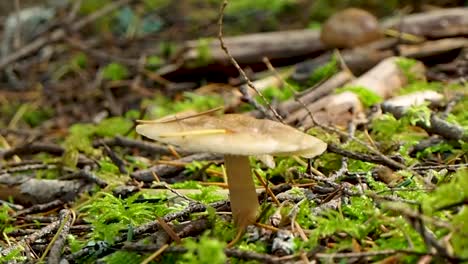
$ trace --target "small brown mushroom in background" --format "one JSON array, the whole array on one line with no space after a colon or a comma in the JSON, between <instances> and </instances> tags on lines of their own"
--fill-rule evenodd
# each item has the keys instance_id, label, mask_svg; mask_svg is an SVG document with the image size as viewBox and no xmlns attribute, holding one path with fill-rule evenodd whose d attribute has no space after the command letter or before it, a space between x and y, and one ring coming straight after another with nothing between
<instances>
[{"instance_id":1,"label":"small brown mushroom in background","mask_svg":"<svg viewBox=\"0 0 468 264\"><path fill-rule=\"evenodd\" d=\"M228 114L220 116L199 115L164 118L153 121L143 121L136 128L137 133L152 139L180 147L186 150L196 152L210 152L224 154L231 206L234 220L241 233L246 226L255 222L259 205L252 175L248 155L276 155L280 156L295 155L310 158L319 155L325 151L328 145L323 141L289 126L271 120L257 119L247 115L235 114Z\"/></svg>"},{"instance_id":2,"label":"small brown mushroom in background","mask_svg":"<svg viewBox=\"0 0 468 264\"><path fill-rule=\"evenodd\" d=\"M321 32L321 40L326 46L337 48L351 48L374 41L382 37L382 33L379 27L379 23L376 17L366 11L355 8L349 8L338 12L331 16L323 25Z\"/></svg>"}]
</instances>

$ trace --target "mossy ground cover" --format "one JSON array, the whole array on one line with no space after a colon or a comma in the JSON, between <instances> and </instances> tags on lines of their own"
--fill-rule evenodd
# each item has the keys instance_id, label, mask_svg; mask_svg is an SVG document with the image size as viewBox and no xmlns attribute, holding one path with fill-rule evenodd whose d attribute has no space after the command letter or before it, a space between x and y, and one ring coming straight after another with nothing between
<instances>
[{"instance_id":1,"label":"mossy ground cover","mask_svg":"<svg viewBox=\"0 0 468 264\"><path fill-rule=\"evenodd\" d=\"M455 95L462 99L445 102L438 106L426 104L410 108L404 117L398 119L389 114L376 115L345 138L324 128L314 127L307 132L349 152L372 155L369 145L383 155L404 164L405 169L391 170L379 164L328 152L311 160L281 157L275 158L276 168L270 168L256 158L251 158L251 166L259 178L255 178L258 189L264 181L276 196L264 192L260 197L261 209L256 226L251 226L232 250L225 246L236 237L236 230L226 206L227 198L223 163L218 160L185 162L178 160L177 150L172 149L163 153L150 153L139 145L105 145L106 140L121 138L143 143L148 141L134 132L135 119L156 119L167 115L191 110L204 111L224 105L223 97L219 95L203 95L190 91L170 95L162 89L148 97L130 98L120 114L101 118L78 118L65 128L60 126L61 118L70 118L36 98L27 102L21 98L8 98L2 95L0 126L3 130L0 139L0 152L28 143L51 142L62 149L62 153L24 153L1 161L0 176L15 162L32 160L41 164L58 165L51 168L33 169L10 173L16 175L28 173L39 179L58 179L68 172L86 170L105 182L105 186L94 186L66 204L73 214L75 228L67 235L64 255L78 263L210 263L274 263L316 259L321 263L354 263L361 261L388 263L413 263L429 257L433 263L468 261L468 169L468 143L463 140L442 140L423 149L415 148L420 142L434 137L416 125L429 122L431 114L440 115L451 104L445 120L468 132L466 84L451 84L413 78L408 70L414 61L405 59L399 62L409 81L400 94L423 90L439 91L451 99ZM56 216L56 209L29 215L37 217L30 220L19 214L14 199L0 205L0 251L18 242L15 233L28 227L37 230L57 219L43 221L38 216ZM298 84L289 79L290 87L269 87L263 92L269 103L273 104L293 98L298 93L337 72L337 63L334 59L313 73L306 84ZM276 15L295 7L296 1L253 2L239 0L226 11L227 16L246 15L253 10L266 10ZM85 75L91 72L92 62L81 52L70 57L65 71L55 75L58 81L70 75ZM109 62L96 71L107 82L124 81L137 73L118 62ZM175 160L180 169L165 175L154 175L154 182L137 182L131 173ZM360 87L341 87L336 92L350 91L356 93L370 114L372 108L384 100ZM11 261L24 261L23 248L18 248L0 257L0 263ZM158 55L146 63L147 70L158 69L163 63ZM144 1L145 5L160 8L168 6L168 1ZM253 110L249 104L241 103L235 111L242 112ZM95 8L90 1L85 1L81 11L85 13ZM128 193L115 191L121 187L132 188ZM93 162L83 166L83 156ZM317 1L328 12L329 4ZM102 20L97 25L105 27L109 22ZM206 1L206 5L217 5L217 1ZM25 135L10 132L23 131ZM245 30L240 23L238 30Z\"/></svg>"}]
</instances>

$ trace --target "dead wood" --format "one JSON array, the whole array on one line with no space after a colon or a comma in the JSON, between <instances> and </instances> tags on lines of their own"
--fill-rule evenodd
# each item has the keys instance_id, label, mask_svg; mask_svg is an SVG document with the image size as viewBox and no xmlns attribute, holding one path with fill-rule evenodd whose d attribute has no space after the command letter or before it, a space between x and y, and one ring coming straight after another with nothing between
<instances>
[{"instance_id":1,"label":"dead wood","mask_svg":"<svg viewBox=\"0 0 468 264\"><path fill-rule=\"evenodd\" d=\"M18 146L14 148L0 152L0 159L8 159L14 156L15 155L22 155L27 154L29 155L38 153L43 152L48 153L54 155L62 155L64 152L64 148L61 147L61 146L49 143L29 143L31 144L26 144Z\"/></svg>"},{"instance_id":2,"label":"dead wood","mask_svg":"<svg viewBox=\"0 0 468 264\"><path fill-rule=\"evenodd\" d=\"M225 37L224 42L234 58L241 64L249 64L261 62L263 57L267 57L271 60L282 59L310 55L321 51L326 48L320 41L320 32L315 30L307 30L294 30L252 34L232 37ZM199 40L186 42L184 49L176 60L186 64L195 63L200 57L199 51L202 44ZM221 48L216 40L208 40L206 47L209 51L210 63L226 65L229 63L229 58Z\"/></svg>"},{"instance_id":3,"label":"dead wood","mask_svg":"<svg viewBox=\"0 0 468 264\"><path fill-rule=\"evenodd\" d=\"M310 112L314 114L318 121L322 123L329 123L341 125L347 124L351 120L358 117L363 112L363 107L358 96L351 92L342 92L344 93L329 95L307 106ZM384 60L375 67L360 77L348 83L351 86L362 87L369 90L382 98L389 98L407 83L407 79L396 63L397 57L392 57ZM285 121L290 124L300 121L304 127L310 127L313 122L306 109L299 109L299 110L287 116ZM416 74L420 74L425 70L421 63L414 70Z\"/></svg>"},{"instance_id":4,"label":"dead wood","mask_svg":"<svg viewBox=\"0 0 468 264\"><path fill-rule=\"evenodd\" d=\"M340 54L341 58L348 69L355 75L360 75L367 71L384 59L395 55L393 48L396 46L398 41L395 39L386 38L354 49L346 49L341 51ZM306 81L316 69L330 61L332 57L332 52L328 52L313 59L309 59L295 65L295 71L292 77L292 79L301 83Z\"/></svg>"},{"instance_id":5,"label":"dead wood","mask_svg":"<svg viewBox=\"0 0 468 264\"><path fill-rule=\"evenodd\" d=\"M160 164L152 167L148 169L136 171L130 175L134 180L150 183L158 179L154 177L159 177L163 179L167 179L184 170L184 166L178 166L172 165ZM223 159L223 156L209 153L196 153L198 154L193 154L177 160L174 160L175 163L189 163L193 161L214 160L219 160Z\"/></svg>"},{"instance_id":6,"label":"dead wood","mask_svg":"<svg viewBox=\"0 0 468 264\"><path fill-rule=\"evenodd\" d=\"M416 105L420 105L426 101L433 103L439 102L443 99L443 95L440 94L433 91L421 91L393 98L383 103L381 107L384 112L390 113L398 119L402 118L409 107ZM431 113L429 123L422 121L416 122L416 125L422 128L430 134L434 134L439 135L449 140L468 140L468 133L466 133L462 127L448 122L434 113Z\"/></svg>"},{"instance_id":7,"label":"dead wood","mask_svg":"<svg viewBox=\"0 0 468 264\"><path fill-rule=\"evenodd\" d=\"M456 8L442 9L430 12L420 13L399 17L392 18L382 23L382 27L386 29L394 29L399 31L424 37L433 38L453 37L458 36L464 36L468 35L468 7Z\"/></svg>"},{"instance_id":8,"label":"dead wood","mask_svg":"<svg viewBox=\"0 0 468 264\"><path fill-rule=\"evenodd\" d=\"M59 213L60 220L59 218L60 225L57 232L59 232L57 238L51 247L49 257L47 262L51 264L60 263L62 252L66 242L66 239L70 231L70 228L73 222L73 218L70 210L66 209L62 209Z\"/></svg>"},{"instance_id":9,"label":"dead wood","mask_svg":"<svg viewBox=\"0 0 468 264\"><path fill-rule=\"evenodd\" d=\"M52 155L61 156L65 151L64 147L51 143L36 142L38 143L27 143L10 149L4 150L0 150L0 159L9 159L16 155L22 156L26 156L44 152ZM87 165L92 165L96 163L94 161L81 154L79 154L78 161L79 166ZM38 167L43 165L37 165Z\"/></svg>"},{"instance_id":10,"label":"dead wood","mask_svg":"<svg viewBox=\"0 0 468 264\"><path fill-rule=\"evenodd\" d=\"M110 147L121 147L133 149L137 149L147 154L154 155L156 154L165 155L173 154L168 147L163 145L148 142L139 140L135 140L119 136L116 137L111 139L100 140L93 142L93 147L105 146L106 145ZM176 151L181 154L186 154L188 153L175 147Z\"/></svg>"},{"instance_id":11,"label":"dead wood","mask_svg":"<svg viewBox=\"0 0 468 264\"><path fill-rule=\"evenodd\" d=\"M388 167L397 170L399 170L403 168L400 166L395 166L396 163L390 163L386 161L388 160L383 159L378 156L364 153L353 152L339 147L333 144L329 144L327 148L329 152L335 153L344 157L347 157L352 159L364 161L372 163L384 165Z\"/></svg>"},{"instance_id":12,"label":"dead wood","mask_svg":"<svg viewBox=\"0 0 468 264\"><path fill-rule=\"evenodd\" d=\"M84 180L87 182L94 183L98 185L99 187L103 188L107 187L108 183L103 180L90 171L89 169L85 168L85 169L60 177L59 176L59 180Z\"/></svg>"},{"instance_id":13,"label":"dead wood","mask_svg":"<svg viewBox=\"0 0 468 264\"><path fill-rule=\"evenodd\" d=\"M27 176L4 174L0 176L0 199L5 200L12 198L16 203L24 205L30 205L47 203L57 199L64 201L71 201L80 193L85 190L90 188L91 186L84 181L68 181L35 179Z\"/></svg>"},{"instance_id":14,"label":"dead wood","mask_svg":"<svg viewBox=\"0 0 468 264\"><path fill-rule=\"evenodd\" d=\"M428 57L443 54L455 50L463 49L464 48L468 48L468 38L462 38L459 37L455 38L448 38L437 40L431 41L427 41L420 44L407 45L403 44L398 46L400 56L418 59L424 58Z\"/></svg>"},{"instance_id":15,"label":"dead wood","mask_svg":"<svg viewBox=\"0 0 468 264\"><path fill-rule=\"evenodd\" d=\"M468 133L465 132L463 128L457 125L448 122L440 118L433 113L432 113L430 117L430 123L428 124L422 121L417 121L416 125L422 128L430 134L436 134L441 136L447 139L456 140L461 140L468 141ZM395 116L398 120L399 119L404 116L405 112L405 108L397 106L396 107L389 104L382 104L382 109L384 112L388 112Z\"/></svg>"},{"instance_id":16,"label":"dead wood","mask_svg":"<svg viewBox=\"0 0 468 264\"><path fill-rule=\"evenodd\" d=\"M32 234L24 238L20 241L11 246L4 249L0 252L0 257L2 256L6 256L13 251L19 249L24 248L28 250L28 245L45 236L50 234L56 230L59 226L59 221L55 221ZM30 252L28 255L31 254Z\"/></svg>"},{"instance_id":17,"label":"dead wood","mask_svg":"<svg viewBox=\"0 0 468 264\"><path fill-rule=\"evenodd\" d=\"M316 87L312 87L302 92L300 96L297 96L297 99L291 99L286 101L279 104L278 108L281 113L290 113L295 111L301 108L303 104L310 104L323 97L333 92L337 88L343 85L347 82L351 80L354 76L348 71L341 71L322 83Z\"/></svg>"},{"instance_id":18,"label":"dead wood","mask_svg":"<svg viewBox=\"0 0 468 264\"><path fill-rule=\"evenodd\" d=\"M384 104L393 106L394 107L403 107L405 108L416 105L420 105L425 102L429 102L432 104L440 104L445 97L441 94L431 90L421 91L411 93L406 95L398 96L392 98L386 101Z\"/></svg>"},{"instance_id":19,"label":"dead wood","mask_svg":"<svg viewBox=\"0 0 468 264\"><path fill-rule=\"evenodd\" d=\"M242 66L258 64L264 56L273 61L284 58L301 57L305 58L310 57L326 49L319 39L319 32L307 30L262 33L233 37L226 37L225 41L233 56ZM467 8L453 8L439 11L408 15L404 17L387 20L381 23L382 29L395 29L404 32L431 38L438 37L454 37L468 35ZM344 60L353 73L360 74L368 70L383 59L395 55L393 48L399 39L382 39L355 50L344 50L343 55ZM185 48L178 53L176 64L198 68L206 68L206 64L192 63L199 59L200 45L209 50L210 58L209 65L227 65L229 59L215 42L211 40L204 44L199 41L190 41L186 43ZM301 75L303 79L309 76L315 65L320 65L326 62L329 55L317 58L318 61L306 63L310 67L308 72ZM163 74L171 73L178 71L177 67ZM436 32L432 31L435 25ZM300 76L295 74L294 78Z\"/></svg>"},{"instance_id":20,"label":"dead wood","mask_svg":"<svg viewBox=\"0 0 468 264\"><path fill-rule=\"evenodd\" d=\"M43 212L57 208L64 205L64 201L60 200L54 200L52 201L47 203L41 204L35 204L23 210L18 210L20 211L16 212L14 216L16 217L24 215L32 214L40 212Z\"/></svg>"},{"instance_id":21,"label":"dead wood","mask_svg":"<svg viewBox=\"0 0 468 264\"><path fill-rule=\"evenodd\" d=\"M251 65L261 62L263 57L267 57L272 61L289 58L300 57L306 58L328 49L320 40L320 32L311 30L293 30L287 31L261 33L225 38L225 42L233 57L242 65ZM415 14L389 19L380 24L383 29L392 29L402 32L430 38L455 37L468 35L468 8L454 8ZM214 40L207 40L207 44L197 40L187 42L174 59L177 65L191 66L196 68L206 66L206 64L200 64L200 49L207 49L209 54L209 65L225 65L229 64L229 59L219 46ZM394 55L392 50L388 50L390 44L395 44L395 39L382 39L368 45L360 51L347 52L343 56L350 69L355 73L359 74L367 70L383 58ZM165 74L177 71L180 68L176 67L161 74Z\"/></svg>"}]
</instances>

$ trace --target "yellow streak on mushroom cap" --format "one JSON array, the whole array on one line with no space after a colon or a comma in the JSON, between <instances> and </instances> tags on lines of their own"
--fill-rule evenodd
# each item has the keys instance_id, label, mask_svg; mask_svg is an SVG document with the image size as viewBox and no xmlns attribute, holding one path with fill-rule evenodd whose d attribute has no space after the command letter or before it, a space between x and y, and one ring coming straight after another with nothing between
<instances>
[{"instance_id":1,"label":"yellow streak on mushroom cap","mask_svg":"<svg viewBox=\"0 0 468 264\"><path fill-rule=\"evenodd\" d=\"M323 141L289 126L274 121L263 119L256 119L247 115L235 114L227 114L219 117L203 115L167 123L149 123L141 124L136 127L136 131L140 134L155 140L166 143L179 146L189 151L198 152L210 152L223 154L244 155L261 155L265 154L274 155L298 155L306 158L310 158L319 155L325 151L327 146ZM225 129L226 133L211 133L216 130L220 131ZM165 135L173 135L170 137L165 137ZM202 132L206 130L207 133Z\"/></svg>"}]
</instances>

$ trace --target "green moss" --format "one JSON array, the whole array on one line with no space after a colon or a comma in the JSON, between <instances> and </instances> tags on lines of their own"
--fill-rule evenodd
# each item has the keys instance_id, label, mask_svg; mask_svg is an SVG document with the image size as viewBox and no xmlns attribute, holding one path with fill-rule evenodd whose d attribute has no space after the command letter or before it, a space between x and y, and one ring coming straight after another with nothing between
<instances>
[{"instance_id":1,"label":"green moss","mask_svg":"<svg viewBox=\"0 0 468 264\"><path fill-rule=\"evenodd\" d=\"M143 3L148 7L146 8L153 9L158 9L168 5L172 1L168 0L144 0Z\"/></svg>"},{"instance_id":2,"label":"green moss","mask_svg":"<svg viewBox=\"0 0 468 264\"><path fill-rule=\"evenodd\" d=\"M459 125L462 126L466 133L468 133L468 110L467 112L468 106L468 99L467 101L466 96L462 99L457 102L454 107L451 113L448 117L447 120L448 121Z\"/></svg>"},{"instance_id":3,"label":"green moss","mask_svg":"<svg viewBox=\"0 0 468 264\"><path fill-rule=\"evenodd\" d=\"M432 155L435 153L447 153L455 151L453 145L449 144L445 142L440 142L442 143L437 143L439 144L432 145L417 153L416 156L418 159L421 158L427 157Z\"/></svg>"},{"instance_id":4,"label":"green moss","mask_svg":"<svg viewBox=\"0 0 468 264\"><path fill-rule=\"evenodd\" d=\"M149 70L156 70L162 66L163 66L165 62L161 57L153 55L154 56L150 56L146 59L146 63L145 67Z\"/></svg>"},{"instance_id":5,"label":"green moss","mask_svg":"<svg viewBox=\"0 0 468 264\"><path fill-rule=\"evenodd\" d=\"M281 102L286 100L289 99L294 96L294 90L284 87L280 88L275 86L271 86L266 88L261 92L266 99L270 102L274 101L273 100ZM266 104L261 100L260 96L256 96L257 101L263 103L261 104Z\"/></svg>"},{"instance_id":6,"label":"green moss","mask_svg":"<svg viewBox=\"0 0 468 264\"><path fill-rule=\"evenodd\" d=\"M54 116L54 111L52 108L48 107L42 107L39 109L37 109L26 111L23 116L23 120L29 125L32 127L35 127L42 124L45 121L49 119Z\"/></svg>"},{"instance_id":7,"label":"green moss","mask_svg":"<svg viewBox=\"0 0 468 264\"><path fill-rule=\"evenodd\" d=\"M94 130L94 126L89 124L76 124L71 126L69 130L69 134L65 140L64 144L65 150L64 154L63 159L64 164L73 167L75 166L78 158L78 153L82 152L89 155L95 155L96 153L94 149L90 138Z\"/></svg>"},{"instance_id":8,"label":"green moss","mask_svg":"<svg viewBox=\"0 0 468 264\"><path fill-rule=\"evenodd\" d=\"M130 130L130 129L133 125L132 121L126 118L120 117L113 117L102 120L94 129L94 134L98 136L105 137L113 137L118 135L122 135Z\"/></svg>"},{"instance_id":9,"label":"green moss","mask_svg":"<svg viewBox=\"0 0 468 264\"><path fill-rule=\"evenodd\" d=\"M89 204L82 206L79 210L86 216L83 218L93 226L92 238L96 240L102 240L112 244L115 238L121 230L125 230L130 226L137 226L155 219L155 217L164 215L174 210L163 204L156 204L140 203L136 201L142 194L137 194L125 199L120 198L104 192L98 192L91 200Z\"/></svg>"},{"instance_id":10,"label":"green moss","mask_svg":"<svg viewBox=\"0 0 468 264\"><path fill-rule=\"evenodd\" d=\"M466 220L468 217L468 207L465 205L460 211L452 220L452 223L456 230L452 233L453 235L450 240L454 248L456 254L463 258L468 258L468 238L467 240L468 234L468 224ZM468 178L466 173L464 177Z\"/></svg>"},{"instance_id":11,"label":"green moss","mask_svg":"<svg viewBox=\"0 0 468 264\"><path fill-rule=\"evenodd\" d=\"M332 153L327 153L327 152L323 154L319 158L315 160L314 165L319 168L322 173L328 174L338 170L341 168L342 161L342 156Z\"/></svg>"},{"instance_id":12,"label":"green moss","mask_svg":"<svg viewBox=\"0 0 468 264\"><path fill-rule=\"evenodd\" d=\"M190 181L185 181L177 182L171 185L172 188L177 189L201 189L203 186L197 181L192 181L188 180Z\"/></svg>"},{"instance_id":13,"label":"green moss","mask_svg":"<svg viewBox=\"0 0 468 264\"><path fill-rule=\"evenodd\" d=\"M17 248L11 251L6 255L1 257L0 262L1 263L17 263L26 262L27 259L24 255L23 257L23 250L25 250L21 247L17 247Z\"/></svg>"},{"instance_id":14,"label":"green moss","mask_svg":"<svg viewBox=\"0 0 468 264\"><path fill-rule=\"evenodd\" d=\"M430 124L431 111L428 107L428 106L427 102L426 104L412 106L407 109L406 110L404 116L400 119L403 124L406 125L410 125L414 126L419 123L421 123L428 127L432 124Z\"/></svg>"},{"instance_id":15,"label":"green moss","mask_svg":"<svg viewBox=\"0 0 468 264\"><path fill-rule=\"evenodd\" d=\"M313 71L307 82L308 86L313 86L329 78L339 71L339 62L336 56L332 56L332 57L329 62L328 62L324 65L319 67Z\"/></svg>"},{"instance_id":16,"label":"green moss","mask_svg":"<svg viewBox=\"0 0 468 264\"><path fill-rule=\"evenodd\" d=\"M224 102L221 96L215 95L200 95L193 93L185 92L180 100L175 101L167 97L161 95L157 95L154 99L150 100L145 100L142 104L143 107L149 107L149 112L150 118L159 118L167 115L189 110L204 111L218 107L223 105Z\"/></svg>"},{"instance_id":17,"label":"green moss","mask_svg":"<svg viewBox=\"0 0 468 264\"><path fill-rule=\"evenodd\" d=\"M408 58L400 57L395 62L397 65L402 71L405 76L406 76L408 83L411 83L420 80L420 76L415 73L414 70L415 67L419 62L416 60Z\"/></svg>"},{"instance_id":18,"label":"green moss","mask_svg":"<svg viewBox=\"0 0 468 264\"><path fill-rule=\"evenodd\" d=\"M295 3L297 0L259 0L255 1L245 0L237 0L230 2L226 9L226 15L241 15L255 11L261 11L261 10L270 12L274 15L279 13L283 11L289 6Z\"/></svg>"},{"instance_id":19,"label":"green moss","mask_svg":"<svg viewBox=\"0 0 468 264\"><path fill-rule=\"evenodd\" d=\"M106 257L105 256L104 260L106 264L127 264L138 263L142 263L145 258L144 256L135 252L127 251L118 251Z\"/></svg>"},{"instance_id":20,"label":"green moss","mask_svg":"<svg viewBox=\"0 0 468 264\"><path fill-rule=\"evenodd\" d=\"M10 208L8 205L4 204L3 203L0 207L0 233L6 233L10 232L14 230L14 228L12 225L15 219L12 217L11 217L9 213L11 209Z\"/></svg>"},{"instance_id":21,"label":"green moss","mask_svg":"<svg viewBox=\"0 0 468 264\"><path fill-rule=\"evenodd\" d=\"M213 162L199 161L194 161L189 164L186 165L183 174L188 176L189 177L197 174L203 171L204 175L209 175L209 173L205 173L207 169L208 170L216 172L221 175L223 172L221 166L211 163ZM211 182L215 181L223 180L219 177L215 176L210 176L212 177L207 177L207 181Z\"/></svg>"},{"instance_id":22,"label":"green moss","mask_svg":"<svg viewBox=\"0 0 468 264\"><path fill-rule=\"evenodd\" d=\"M113 81L117 81L122 80L128 77L129 76L129 72L127 68L123 65L118 63L111 63L109 64L103 68L102 73L104 79Z\"/></svg>"},{"instance_id":23,"label":"green moss","mask_svg":"<svg viewBox=\"0 0 468 264\"><path fill-rule=\"evenodd\" d=\"M210 44L212 41L212 39L202 38L198 40L198 41L196 49L198 54L196 62L196 66L200 66L207 65L212 61L212 57L210 49Z\"/></svg>"},{"instance_id":24,"label":"green moss","mask_svg":"<svg viewBox=\"0 0 468 264\"><path fill-rule=\"evenodd\" d=\"M348 91L353 93L357 95L362 104L366 107L369 107L383 101L383 100L384 99L374 92L364 87L358 86L344 86L346 87L336 89L336 91L335 91L337 94L342 93Z\"/></svg>"},{"instance_id":25,"label":"green moss","mask_svg":"<svg viewBox=\"0 0 468 264\"><path fill-rule=\"evenodd\" d=\"M118 167L111 161L107 159L102 159L100 160L99 161L99 171L102 172L109 173L115 175L121 174L120 173Z\"/></svg>"},{"instance_id":26,"label":"green moss","mask_svg":"<svg viewBox=\"0 0 468 264\"><path fill-rule=\"evenodd\" d=\"M445 85L443 83L437 82L417 81L413 81L399 90L399 95L403 95L412 93L420 91L425 91L430 90L438 92L442 92L444 88Z\"/></svg>"},{"instance_id":27,"label":"green moss","mask_svg":"<svg viewBox=\"0 0 468 264\"><path fill-rule=\"evenodd\" d=\"M78 156L80 152L84 153L91 156L99 156L101 152L98 150L93 148L92 143L92 136L112 137L123 134L131 128L133 124L131 121L122 117L111 117L113 118L104 119L99 125L87 124L76 124L71 126L69 130L69 134L65 139L64 144L65 152L62 158L62 161L65 166L71 167L75 167L78 160Z\"/></svg>"},{"instance_id":28,"label":"green moss","mask_svg":"<svg viewBox=\"0 0 468 264\"><path fill-rule=\"evenodd\" d=\"M200 188L201 193L189 194L187 195L188 197L193 199L207 204L210 203L223 200L225 197L217 193L217 190L221 190L221 188L214 186L204 186Z\"/></svg>"},{"instance_id":29,"label":"green moss","mask_svg":"<svg viewBox=\"0 0 468 264\"><path fill-rule=\"evenodd\" d=\"M197 240L190 238L184 239L184 246L188 251L182 255L181 260L177 263L198 264L224 264L227 259L226 255L224 254L225 242L220 241L216 239L210 238L206 233Z\"/></svg>"},{"instance_id":30,"label":"green moss","mask_svg":"<svg viewBox=\"0 0 468 264\"><path fill-rule=\"evenodd\" d=\"M76 54L71 58L69 63L72 68L75 69L85 69L88 65L88 59L85 53L80 52Z\"/></svg>"},{"instance_id":31,"label":"green moss","mask_svg":"<svg viewBox=\"0 0 468 264\"><path fill-rule=\"evenodd\" d=\"M436 211L440 208L453 204L459 203L468 199L468 169L462 169L453 175L451 181L438 187L431 195L428 199L425 200L423 204L425 212L431 213Z\"/></svg>"}]
</instances>

